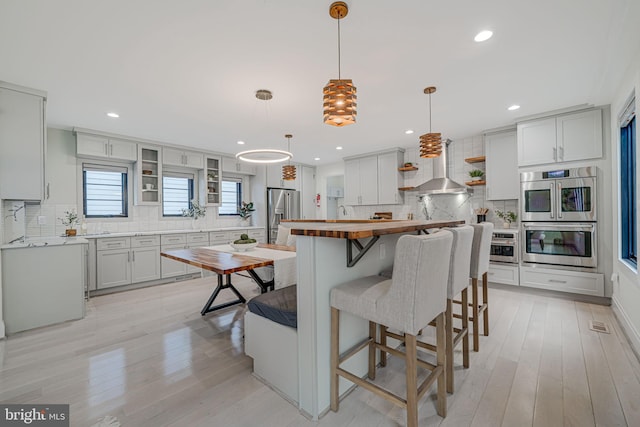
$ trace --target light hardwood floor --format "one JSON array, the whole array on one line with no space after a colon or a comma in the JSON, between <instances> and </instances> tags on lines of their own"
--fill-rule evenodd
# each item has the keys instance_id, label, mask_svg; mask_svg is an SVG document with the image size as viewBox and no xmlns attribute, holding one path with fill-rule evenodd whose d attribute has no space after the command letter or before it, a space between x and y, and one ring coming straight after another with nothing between
<instances>
[{"instance_id":1,"label":"light hardwood floor","mask_svg":"<svg viewBox=\"0 0 640 427\"><path fill-rule=\"evenodd\" d=\"M404 411L359 388L342 400L339 413L329 413L318 422L308 421L297 409L251 375L252 360L243 354L243 307L237 306L201 318L199 311L211 291L211 279L200 279L92 298L85 319L14 335L0 342L0 403L70 403L72 426L89 426L105 415L116 416L123 426L139 427L146 426L391 426L404 425ZM471 353L471 369L461 369L461 352L456 350L456 392L448 398L448 416L444 420L435 414L434 391L420 401L420 426L640 426L640 366L609 307L577 302L558 297L494 287L490 289L491 336L481 338L480 353ZM392 357L387 368L379 369L377 381L398 392L405 386L402 362ZM250 279L234 276L234 281L246 296L258 294ZM612 334L595 333L587 328L590 318L608 323ZM226 291L222 297L232 299Z\"/></svg>"}]
</instances>

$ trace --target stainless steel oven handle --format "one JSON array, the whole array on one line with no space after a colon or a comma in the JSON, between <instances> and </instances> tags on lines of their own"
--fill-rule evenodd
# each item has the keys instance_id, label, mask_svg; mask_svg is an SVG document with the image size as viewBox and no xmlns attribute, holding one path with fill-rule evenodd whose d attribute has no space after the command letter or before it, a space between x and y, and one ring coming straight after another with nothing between
<instances>
[{"instance_id":1,"label":"stainless steel oven handle","mask_svg":"<svg viewBox=\"0 0 640 427\"><path fill-rule=\"evenodd\" d=\"M555 185L554 183L550 183L550 201L551 205L550 210L550 218L554 218L555 206L555 199L554 195Z\"/></svg>"},{"instance_id":2,"label":"stainless steel oven handle","mask_svg":"<svg viewBox=\"0 0 640 427\"><path fill-rule=\"evenodd\" d=\"M558 212L557 210L557 215L559 219L562 218L562 204L561 200L562 194L562 186L561 182L557 182L557 206Z\"/></svg>"}]
</instances>

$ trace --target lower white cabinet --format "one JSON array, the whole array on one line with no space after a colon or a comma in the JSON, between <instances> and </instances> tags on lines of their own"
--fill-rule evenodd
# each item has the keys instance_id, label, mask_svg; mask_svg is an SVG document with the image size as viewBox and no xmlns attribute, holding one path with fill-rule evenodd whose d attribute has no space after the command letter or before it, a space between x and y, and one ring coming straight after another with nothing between
<instances>
[{"instance_id":1,"label":"lower white cabinet","mask_svg":"<svg viewBox=\"0 0 640 427\"><path fill-rule=\"evenodd\" d=\"M97 289L102 289L160 279L160 241L158 236L111 238L99 239L97 243L96 263L97 273Z\"/></svg>"},{"instance_id":2,"label":"lower white cabinet","mask_svg":"<svg viewBox=\"0 0 640 427\"><path fill-rule=\"evenodd\" d=\"M520 269L520 282L521 286L525 286L572 293L590 295L602 297L604 294L604 278L603 274L578 271L561 270L522 266Z\"/></svg>"},{"instance_id":3,"label":"lower white cabinet","mask_svg":"<svg viewBox=\"0 0 640 427\"><path fill-rule=\"evenodd\" d=\"M518 286L519 282L519 269L517 264L500 264L490 263L488 274L488 281L490 282Z\"/></svg>"}]
</instances>

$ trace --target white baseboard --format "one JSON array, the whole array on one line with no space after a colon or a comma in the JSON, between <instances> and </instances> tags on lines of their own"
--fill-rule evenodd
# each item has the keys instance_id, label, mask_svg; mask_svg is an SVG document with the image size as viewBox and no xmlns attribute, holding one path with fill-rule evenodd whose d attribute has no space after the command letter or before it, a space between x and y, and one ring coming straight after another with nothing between
<instances>
[{"instance_id":1,"label":"white baseboard","mask_svg":"<svg viewBox=\"0 0 640 427\"><path fill-rule=\"evenodd\" d=\"M615 315L622 328L629 340L631 346L636 355L640 358L640 334L626 313L615 295L612 295L612 308Z\"/></svg>"}]
</instances>

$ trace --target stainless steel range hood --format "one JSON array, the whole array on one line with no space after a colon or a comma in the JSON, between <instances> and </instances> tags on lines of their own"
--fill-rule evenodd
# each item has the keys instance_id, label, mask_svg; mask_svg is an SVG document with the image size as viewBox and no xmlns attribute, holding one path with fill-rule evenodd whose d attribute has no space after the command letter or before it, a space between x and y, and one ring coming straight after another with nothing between
<instances>
[{"instance_id":1,"label":"stainless steel range hood","mask_svg":"<svg viewBox=\"0 0 640 427\"><path fill-rule=\"evenodd\" d=\"M434 178L416 187L414 191L416 191L421 195L446 194L460 194L467 193L467 187L454 181L449 178L448 165L448 147L452 140L447 139L442 142L444 146L441 155L438 157L433 159L433 174Z\"/></svg>"}]
</instances>

